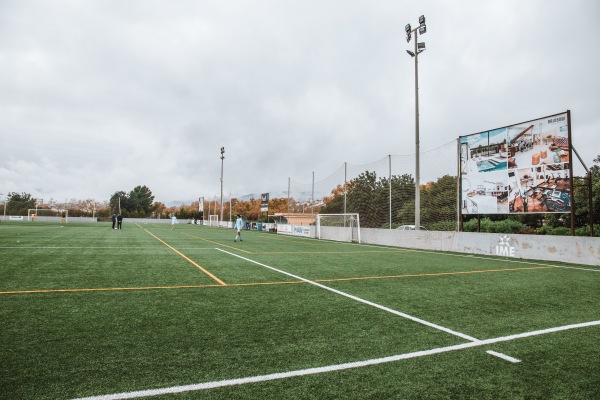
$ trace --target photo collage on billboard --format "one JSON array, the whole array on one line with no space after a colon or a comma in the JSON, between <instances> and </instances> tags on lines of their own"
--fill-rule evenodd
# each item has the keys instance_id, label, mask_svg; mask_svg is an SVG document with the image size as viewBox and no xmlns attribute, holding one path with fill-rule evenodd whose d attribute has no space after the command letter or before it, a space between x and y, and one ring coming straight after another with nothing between
<instances>
[{"instance_id":1,"label":"photo collage on billboard","mask_svg":"<svg viewBox=\"0 0 600 400\"><path fill-rule=\"evenodd\" d=\"M568 112L498 129L460 137L461 210L461 214L497 214L567 212L571 212L571 191L570 178L571 168Z\"/></svg>"}]
</instances>

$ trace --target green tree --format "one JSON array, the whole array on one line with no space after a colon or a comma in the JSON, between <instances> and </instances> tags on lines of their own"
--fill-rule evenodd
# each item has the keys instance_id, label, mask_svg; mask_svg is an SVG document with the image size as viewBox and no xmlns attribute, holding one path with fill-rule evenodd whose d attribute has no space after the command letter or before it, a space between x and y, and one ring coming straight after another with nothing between
<instances>
[{"instance_id":1,"label":"green tree","mask_svg":"<svg viewBox=\"0 0 600 400\"><path fill-rule=\"evenodd\" d=\"M365 171L356 178L348 183L347 204L347 212L352 213L359 213L360 217L361 226L366 227L379 227L380 225L377 213L377 204L372 200L377 187L377 178L375 172Z\"/></svg>"},{"instance_id":2,"label":"green tree","mask_svg":"<svg viewBox=\"0 0 600 400\"><path fill-rule=\"evenodd\" d=\"M125 217L136 217L141 218L154 216L155 207L157 206L154 202L154 196L149 188L145 186L137 186L127 194L125 191L118 191L113 194L110 199L109 204L112 213L118 213L120 208L121 214Z\"/></svg>"},{"instance_id":3,"label":"green tree","mask_svg":"<svg viewBox=\"0 0 600 400\"><path fill-rule=\"evenodd\" d=\"M112 211L112 213L117 213L122 212L127 210L127 193L123 191L116 191L111 197L109 201L110 208Z\"/></svg>"},{"instance_id":4,"label":"green tree","mask_svg":"<svg viewBox=\"0 0 600 400\"><path fill-rule=\"evenodd\" d=\"M23 192L21 193L12 192L7 195L7 199L5 204L6 210L6 215L18 215L23 216L27 215L27 210L30 209L35 208L35 200L31 194Z\"/></svg>"},{"instance_id":5,"label":"green tree","mask_svg":"<svg viewBox=\"0 0 600 400\"><path fill-rule=\"evenodd\" d=\"M127 212L134 213L140 215L144 217L150 215L153 210L153 202L155 197L147 186L137 186L129 193L127 201Z\"/></svg>"},{"instance_id":6,"label":"green tree","mask_svg":"<svg viewBox=\"0 0 600 400\"><path fill-rule=\"evenodd\" d=\"M593 165L590 169L590 174L592 182L592 193L593 201L592 199L593 208L593 212L594 224L600 224L600 165ZM595 164L600 164L600 154L593 160Z\"/></svg>"},{"instance_id":7,"label":"green tree","mask_svg":"<svg viewBox=\"0 0 600 400\"><path fill-rule=\"evenodd\" d=\"M445 175L435 182L431 182L421 189L421 220L432 229L434 224L438 224L445 222L446 225L455 227L457 215L457 181L455 177Z\"/></svg>"},{"instance_id":8,"label":"green tree","mask_svg":"<svg viewBox=\"0 0 600 400\"><path fill-rule=\"evenodd\" d=\"M331 191L331 196L323 198L325 204L323 208L321 209L321 213L326 214L338 214L344 212L344 190L343 185L339 185Z\"/></svg>"},{"instance_id":9,"label":"green tree","mask_svg":"<svg viewBox=\"0 0 600 400\"><path fill-rule=\"evenodd\" d=\"M395 210L392 222L397 225L414 224L415 196L415 179L409 174L404 174L400 176L392 176L392 202L393 210Z\"/></svg>"}]
</instances>

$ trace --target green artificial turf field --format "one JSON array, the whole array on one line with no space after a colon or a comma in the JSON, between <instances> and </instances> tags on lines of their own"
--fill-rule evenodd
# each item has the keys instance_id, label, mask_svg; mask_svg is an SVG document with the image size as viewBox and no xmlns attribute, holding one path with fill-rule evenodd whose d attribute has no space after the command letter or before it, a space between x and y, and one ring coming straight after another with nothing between
<instances>
[{"instance_id":1,"label":"green artificial turf field","mask_svg":"<svg viewBox=\"0 0 600 400\"><path fill-rule=\"evenodd\" d=\"M28 222L0 223L0 399L148 398L169 399L600 399L600 267L583 266L323 241L259 232L243 232L244 241L234 243L234 230L191 225L127 224L120 232L103 223L84 224Z\"/></svg>"}]
</instances>

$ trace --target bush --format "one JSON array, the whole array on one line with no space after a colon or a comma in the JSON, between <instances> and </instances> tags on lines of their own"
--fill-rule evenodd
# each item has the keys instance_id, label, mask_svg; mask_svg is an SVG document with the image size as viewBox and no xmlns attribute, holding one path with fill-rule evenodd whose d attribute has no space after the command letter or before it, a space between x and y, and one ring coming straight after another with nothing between
<instances>
[{"instance_id":1,"label":"bush","mask_svg":"<svg viewBox=\"0 0 600 400\"><path fill-rule=\"evenodd\" d=\"M480 232L493 233L517 233L528 228L526 225L518 221L507 219L499 221L493 221L488 218L482 218L480 224ZM472 219L463 224L463 230L467 232L477 232L477 219Z\"/></svg>"},{"instance_id":2,"label":"bush","mask_svg":"<svg viewBox=\"0 0 600 400\"><path fill-rule=\"evenodd\" d=\"M589 228L590 227L586 226L584 227L580 227L575 229L575 235L578 236L589 236L590 232ZM600 237L600 225L595 224L594 223L593 228L594 237Z\"/></svg>"}]
</instances>

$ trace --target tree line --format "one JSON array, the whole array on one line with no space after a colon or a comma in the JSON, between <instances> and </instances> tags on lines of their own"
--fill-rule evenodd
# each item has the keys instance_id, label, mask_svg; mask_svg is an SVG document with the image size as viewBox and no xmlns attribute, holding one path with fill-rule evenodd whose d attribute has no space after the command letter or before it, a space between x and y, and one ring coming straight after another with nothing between
<instances>
[{"instance_id":1,"label":"tree line","mask_svg":"<svg viewBox=\"0 0 600 400\"><path fill-rule=\"evenodd\" d=\"M372 228L388 228L397 226L414 224L415 192L415 180L410 174L378 178L375 172L366 171L346 184L345 188L341 185L333 189L330 196L326 197L318 204L297 202L293 199L281 198L270 198L268 214L301 212L328 213L359 213L361 226ZM167 218L174 215L180 219L209 219L208 214L217 214L225 220L235 219L234 215L241 214L250 220L267 221L267 213L261 212L261 200L253 198L248 200L231 199L223 204L222 213L220 204L205 204L204 213L200 210L198 201L187 205L168 207L163 203L154 201L155 197L147 186L141 184L128 192L118 191L113 194L108 202L98 203L90 199L66 202L61 207L69 210L69 216L86 216L109 217L120 212L124 217L149 218ZM506 233L570 234L571 213L537 214L486 215L477 223L477 216L463 216L463 231L476 231L478 226L480 231ZM420 187L421 210L421 222L430 230L457 230L457 177L447 175ZM589 183L591 182L592 209L595 236L600 236L600 164L600 155L594 159L594 164L590 169L590 173L584 177L574 177L572 190L574 195L574 224L578 235L589 235ZM36 200L28 193L10 192L3 206L5 215L26 215L27 210L36 208ZM38 204L38 208L52 208L48 204L42 205Z\"/></svg>"},{"instance_id":2,"label":"tree line","mask_svg":"<svg viewBox=\"0 0 600 400\"><path fill-rule=\"evenodd\" d=\"M402 225L414 225L415 191L415 183L412 175L406 175L378 178L374 172L366 171L346 184L346 193L344 197L344 188L340 185L331 192L331 196L325 199L325 205L319 212L327 213L359 213L361 226L372 228L389 228L391 219L392 228ZM504 214L484 215L483 220L477 221L477 216L463 216L463 231L474 231L508 233L570 235L571 213L540 213L538 214ZM446 175L433 182L421 185L420 190L421 205L420 209L421 221L428 230L445 230L452 231L457 229L457 177ZM600 165L600 155L594 159L594 163L586 177L573 177L573 198L575 235L589 235L590 215L589 199L591 190L594 236L600 236Z\"/></svg>"}]
</instances>

